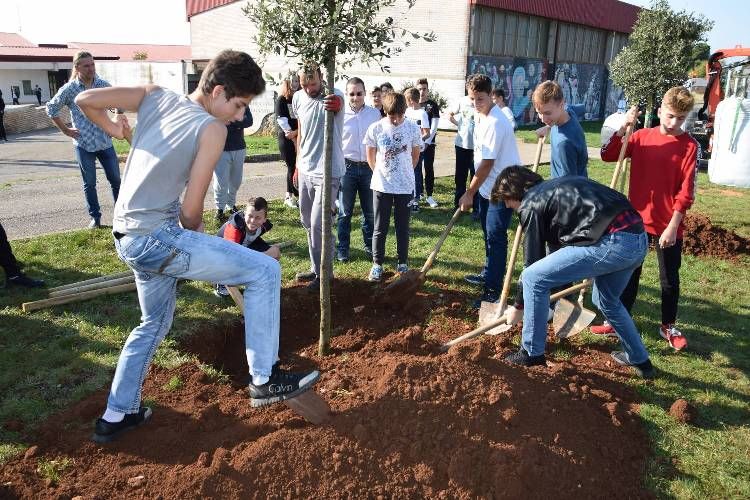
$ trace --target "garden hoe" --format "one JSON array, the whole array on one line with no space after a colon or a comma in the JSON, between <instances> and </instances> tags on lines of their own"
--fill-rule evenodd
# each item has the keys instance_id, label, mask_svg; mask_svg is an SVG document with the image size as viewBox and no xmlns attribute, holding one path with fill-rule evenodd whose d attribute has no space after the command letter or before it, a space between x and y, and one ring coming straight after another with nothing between
<instances>
[{"instance_id":1,"label":"garden hoe","mask_svg":"<svg viewBox=\"0 0 750 500\"><path fill-rule=\"evenodd\" d=\"M454 225L461 215L460 206L454 213L452 217L443 231L437 243L424 264L420 271L412 270L402 273L398 279L385 287L383 294L383 300L391 304L399 304L408 303L411 298L420 290L426 279L426 273L432 266L441 247Z\"/></svg>"},{"instance_id":2,"label":"garden hoe","mask_svg":"<svg viewBox=\"0 0 750 500\"><path fill-rule=\"evenodd\" d=\"M484 301L481 302L479 313L479 325L485 325L501 317L504 313L507 306L506 302L509 294L510 284L522 236L522 228L520 222L517 227L509 261L507 264L500 300L496 303ZM532 172L537 172L540 161L545 138L542 137L538 139L534 163L532 167ZM510 329L510 325L505 324L484 332L490 335L496 335Z\"/></svg>"},{"instance_id":3,"label":"garden hoe","mask_svg":"<svg viewBox=\"0 0 750 500\"><path fill-rule=\"evenodd\" d=\"M581 283L584 285L580 292L577 303L575 303L565 299L561 299L556 303L552 322L554 331L557 337L562 338L567 338L576 335L589 326L596 316L596 313L583 307L583 301L586 288L593 282L590 278ZM610 185L610 189L614 189L623 169L624 159L628 141L632 131L632 126L628 126L625 133L616 165Z\"/></svg>"}]
</instances>

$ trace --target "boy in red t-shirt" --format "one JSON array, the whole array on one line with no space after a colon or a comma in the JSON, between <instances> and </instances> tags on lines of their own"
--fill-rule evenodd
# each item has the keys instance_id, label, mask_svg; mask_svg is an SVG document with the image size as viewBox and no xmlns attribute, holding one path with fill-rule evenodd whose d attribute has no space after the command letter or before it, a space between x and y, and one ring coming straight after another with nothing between
<instances>
[{"instance_id":1,"label":"boy in red t-shirt","mask_svg":"<svg viewBox=\"0 0 750 500\"><path fill-rule=\"evenodd\" d=\"M629 186L629 199L641 216L650 239L656 248L661 288L661 319L660 334L676 350L683 350L687 345L687 340L675 326L679 297L679 272L683 239L683 217L694 201L698 143L680 128L694 105L694 99L688 90L683 87L673 87L666 92L659 110L660 126L638 130L630 136L625 155L631 158L631 172ZM601 150L601 160L613 162L617 160L627 125L635 122L639 111L633 106L626 115L626 122ZM631 311L637 293L642 267L638 267L620 298L626 308ZM615 331L608 323L590 328L593 334L615 336Z\"/></svg>"}]
</instances>

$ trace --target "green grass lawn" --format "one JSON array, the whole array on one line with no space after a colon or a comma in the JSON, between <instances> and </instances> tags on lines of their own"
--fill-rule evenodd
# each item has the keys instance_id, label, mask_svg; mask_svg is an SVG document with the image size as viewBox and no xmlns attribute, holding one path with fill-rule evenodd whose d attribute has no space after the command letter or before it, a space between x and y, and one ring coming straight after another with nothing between
<instances>
[{"instance_id":1,"label":"green grass lawn","mask_svg":"<svg viewBox=\"0 0 750 500\"><path fill-rule=\"evenodd\" d=\"M278 153L278 149L277 138L274 136L246 136L244 137L247 148L247 155L264 154L269 154ZM118 155L125 155L129 153L130 147L126 140L113 139L113 144Z\"/></svg>"},{"instance_id":2,"label":"green grass lawn","mask_svg":"<svg viewBox=\"0 0 750 500\"><path fill-rule=\"evenodd\" d=\"M587 146L598 148L601 146L600 135L603 121L583 121L580 122L583 129ZM537 143L537 137L534 131L540 126L538 125L525 125L520 127L515 131L516 136L526 142L533 143Z\"/></svg>"},{"instance_id":3,"label":"green grass lawn","mask_svg":"<svg viewBox=\"0 0 750 500\"><path fill-rule=\"evenodd\" d=\"M680 323L690 342L689 351L675 354L657 335L660 294L654 252L647 256L634 316L660 375L654 383L630 382L642 396L641 416L653 444L653 454L643 480L661 498L750 498L750 383L749 308L750 258L735 262L685 256L681 270L682 288ZM128 332L138 323L140 313L135 295L130 293L23 314L19 303L44 298L46 292L8 288L0 291L0 422L18 420L33 424L110 382L119 351ZM44 278L50 287L125 270L115 255L108 231L85 230L12 242L14 250L32 276ZM238 314L231 302L213 297L211 285L186 281L180 285L175 322L170 335L157 352L155 363L174 367L187 358L176 348L179 338L213 325L231 322ZM480 229L467 215L461 219L446 242L425 288L434 291L429 282L432 278L466 292L476 292L462 281L463 274L477 271L484 255ZM699 174L699 195L693 210L708 214L713 221L750 238L750 191L709 185L705 174ZM438 179L436 188L439 210L424 210L413 219L410 266L420 267L451 214L451 178ZM284 210L279 202L271 202L271 218L275 224L268 240L297 242L296 246L284 250L282 265L285 284L308 265L304 231L297 222L296 211ZM678 424L667 414L670 404L681 396L697 407L698 417L694 425ZM336 265L336 274L345 277L365 277L370 266L359 247L352 249L352 262ZM0 427L0 464L26 447L19 435ZM593 178L608 183L613 167L592 159L588 170ZM395 238L389 236L386 267L394 266ZM583 334L572 342L593 343L605 341ZM208 232L217 228L209 214L205 219ZM353 247L358 242L359 226L353 223ZM543 176L548 174L548 167L542 167Z\"/></svg>"}]
</instances>

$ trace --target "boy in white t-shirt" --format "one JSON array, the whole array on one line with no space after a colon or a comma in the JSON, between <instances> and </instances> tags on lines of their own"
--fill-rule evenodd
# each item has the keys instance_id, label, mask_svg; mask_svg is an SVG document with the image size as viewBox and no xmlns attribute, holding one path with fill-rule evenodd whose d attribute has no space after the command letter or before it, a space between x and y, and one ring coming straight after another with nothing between
<instances>
[{"instance_id":1,"label":"boy in white t-shirt","mask_svg":"<svg viewBox=\"0 0 750 500\"><path fill-rule=\"evenodd\" d=\"M423 141L427 140L430 136L431 132L430 125L429 116L425 110L420 106L419 99L420 95L418 90L412 87L403 92L406 100L407 108L405 114L406 119L415 123L419 128L421 133L421 137ZM413 212L419 212L419 197L416 192L417 184L420 182L419 177L424 159L424 147L423 145L417 165L414 170L415 180L415 197L410 203Z\"/></svg>"},{"instance_id":2,"label":"boy in white t-shirt","mask_svg":"<svg viewBox=\"0 0 750 500\"><path fill-rule=\"evenodd\" d=\"M490 201L490 194L496 178L503 169L509 166L521 164L520 157L511 124L491 99L492 85L491 80L486 75L472 75L467 84L468 95L477 110L474 132L474 152L475 174L469 187L459 201L459 205L463 211L468 211L472 208L474 194L479 192L480 218L485 241L486 258L484 267L480 275L467 275L466 280L474 284L483 285L484 293L474 304L478 308L482 301L497 302L499 298L506 266L507 254L507 231L513 211L500 200L497 204Z\"/></svg>"},{"instance_id":3,"label":"boy in white t-shirt","mask_svg":"<svg viewBox=\"0 0 750 500\"><path fill-rule=\"evenodd\" d=\"M398 261L397 272L402 273L408 270L409 222L410 215L409 206L415 187L414 170L424 145L418 126L410 120L405 120L406 101L403 95L396 93L388 93L383 98L383 106L387 116L370 126L364 140L367 150L368 163L373 172L371 184L374 204L373 265L368 277L368 281L380 281L382 277L386 237L389 227L391 211L393 207L397 242L397 251Z\"/></svg>"}]
</instances>

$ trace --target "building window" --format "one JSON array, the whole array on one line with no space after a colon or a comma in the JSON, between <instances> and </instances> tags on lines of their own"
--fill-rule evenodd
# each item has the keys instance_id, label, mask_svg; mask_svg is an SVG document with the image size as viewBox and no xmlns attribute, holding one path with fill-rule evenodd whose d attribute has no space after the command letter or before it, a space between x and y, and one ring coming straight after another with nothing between
<instances>
[{"instance_id":1,"label":"building window","mask_svg":"<svg viewBox=\"0 0 750 500\"><path fill-rule=\"evenodd\" d=\"M34 95L32 85L30 80L22 80L23 93L27 96L30 95Z\"/></svg>"},{"instance_id":2,"label":"building window","mask_svg":"<svg viewBox=\"0 0 750 500\"><path fill-rule=\"evenodd\" d=\"M526 57L533 58L546 58L549 32L549 19L535 17L502 10L478 6L474 8L473 15L471 45L472 53L476 55Z\"/></svg>"}]
</instances>

